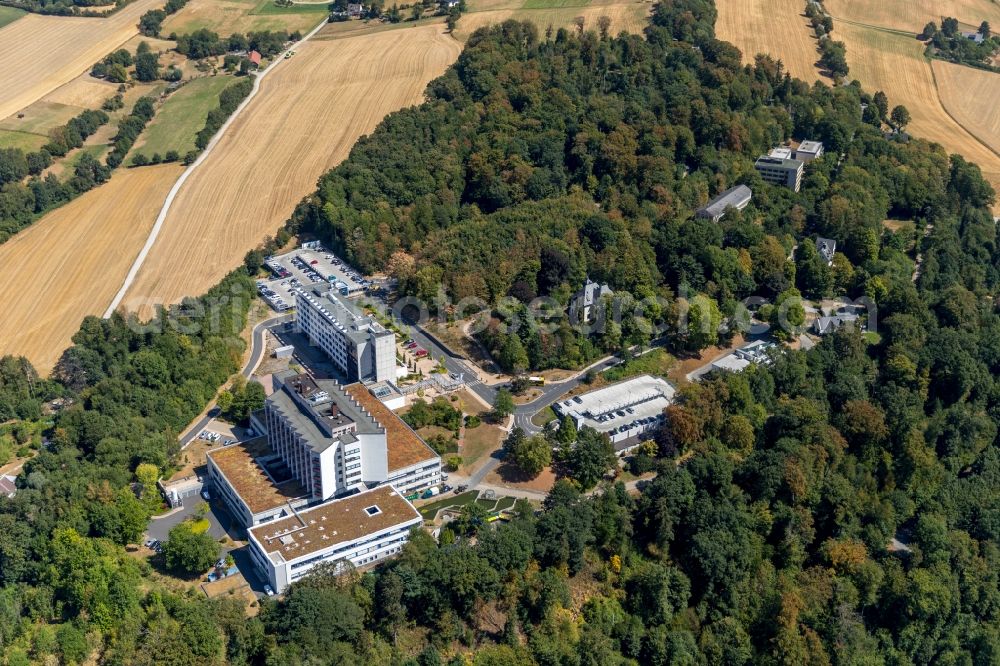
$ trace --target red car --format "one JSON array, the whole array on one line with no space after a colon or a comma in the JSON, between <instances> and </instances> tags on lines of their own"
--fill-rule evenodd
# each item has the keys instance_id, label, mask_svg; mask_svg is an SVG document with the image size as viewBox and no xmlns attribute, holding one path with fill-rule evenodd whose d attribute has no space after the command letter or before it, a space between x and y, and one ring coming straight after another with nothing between
<instances>
[{"instance_id":1,"label":"red car","mask_svg":"<svg viewBox=\"0 0 1000 666\"><path fill-rule=\"evenodd\" d=\"M317 265L319 263L318 260L312 260L310 263L310 265Z\"/></svg>"}]
</instances>

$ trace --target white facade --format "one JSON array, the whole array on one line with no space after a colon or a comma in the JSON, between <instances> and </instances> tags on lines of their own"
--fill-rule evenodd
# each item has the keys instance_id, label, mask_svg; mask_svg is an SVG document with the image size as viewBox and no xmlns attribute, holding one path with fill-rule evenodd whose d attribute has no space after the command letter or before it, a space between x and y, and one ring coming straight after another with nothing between
<instances>
[{"instance_id":1,"label":"white facade","mask_svg":"<svg viewBox=\"0 0 1000 666\"><path fill-rule=\"evenodd\" d=\"M822 142L808 140L801 142L795 153L795 159L804 162L808 162L823 155L824 149Z\"/></svg>"},{"instance_id":2,"label":"white facade","mask_svg":"<svg viewBox=\"0 0 1000 666\"><path fill-rule=\"evenodd\" d=\"M323 287L295 290L297 312L296 317L298 324L311 343L317 345L351 381L369 381L378 382L394 380L396 375L394 334L383 327L374 319L359 312L331 288Z\"/></svg>"},{"instance_id":3,"label":"white facade","mask_svg":"<svg viewBox=\"0 0 1000 666\"><path fill-rule=\"evenodd\" d=\"M249 551L255 564L275 591L281 593L291 584L309 574L316 566L327 563L336 565L347 562L356 567L366 566L398 554L408 540L411 529L422 524L422 519L417 511L391 487L383 487L328 502L276 522L263 525L248 530Z\"/></svg>"},{"instance_id":4,"label":"white facade","mask_svg":"<svg viewBox=\"0 0 1000 666\"><path fill-rule=\"evenodd\" d=\"M663 410L672 402L675 390L669 383L660 378L647 375L643 375L629 380L555 403L552 407L559 416L570 416L578 428L589 427L599 432L607 434L613 443L618 443L656 429L663 420ZM619 452L626 450L618 447Z\"/></svg>"},{"instance_id":5,"label":"white facade","mask_svg":"<svg viewBox=\"0 0 1000 666\"><path fill-rule=\"evenodd\" d=\"M775 157L769 155L758 158L755 164L755 168L764 181L775 185L784 186L798 193L800 188L804 164L798 160Z\"/></svg>"},{"instance_id":6,"label":"white facade","mask_svg":"<svg viewBox=\"0 0 1000 666\"><path fill-rule=\"evenodd\" d=\"M290 376L286 373L275 377L283 386L266 400L265 407L269 446L284 462L314 500L322 501L341 494L360 483L384 483L388 476L387 431L334 381L318 382L305 375Z\"/></svg>"},{"instance_id":7,"label":"white facade","mask_svg":"<svg viewBox=\"0 0 1000 666\"><path fill-rule=\"evenodd\" d=\"M767 365L771 363L771 358L768 354L769 350L775 348L775 343L760 340L756 340L715 361L711 364L713 369L734 372L741 372L752 364L760 364Z\"/></svg>"}]
</instances>

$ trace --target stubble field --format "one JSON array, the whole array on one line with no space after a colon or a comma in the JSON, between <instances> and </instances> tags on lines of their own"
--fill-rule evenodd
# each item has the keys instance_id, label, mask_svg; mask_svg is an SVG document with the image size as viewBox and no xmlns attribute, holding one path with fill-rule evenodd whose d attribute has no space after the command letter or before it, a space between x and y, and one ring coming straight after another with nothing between
<instances>
[{"instance_id":1,"label":"stubble field","mask_svg":"<svg viewBox=\"0 0 1000 666\"><path fill-rule=\"evenodd\" d=\"M786 70L794 76L809 82L819 80L820 76L815 64L818 59L817 44L810 26L804 15L804 2L800 0L717 0L718 19L716 25L716 36L737 46L742 52L744 62L752 63L757 54L766 53L783 62Z\"/></svg>"},{"instance_id":2,"label":"stubble field","mask_svg":"<svg viewBox=\"0 0 1000 666\"><path fill-rule=\"evenodd\" d=\"M315 39L301 46L294 58L284 62L262 82L260 92L228 130L208 158L198 167L178 194L158 238L121 306L149 314L151 304L176 302L184 296L202 293L240 263L246 252L280 227L300 199L315 189L318 176L345 158L358 137L373 130L386 114L420 101L427 83L444 72L459 54L461 44L445 33L443 24L334 40Z\"/></svg>"},{"instance_id":3,"label":"stubble field","mask_svg":"<svg viewBox=\"0 0 1000 666\"><path fill-rule=\"evenodd\" d=\"M611 19L609 33L615 35L623 31L638 34L648 25L648 18L652 8L652 3L634 0L619 2L607 1L583 2L556 0L529 0L525 3L493 0L483 0L479 2L474 0L469 3L469 12L462 15L455 30L455 37L463 42L477 29L486 25L500 23L508 19L529 20L535 23L541 32L550 26L554 29L574 27L576 17L583 17L585 30L598 30L598 19L604 15Z\"/></svg>"},{"instance_id":4,"label":"stubble field","mask_svg":"<svg viewBox=\"0 0 1000 666\"><path fill-rule=\"evenodd\" d=\"M181 171L176 164L117 171L109 182L51 213L0 246L0 261L5 273L0 322L0 354L26 355L42 374L50 371L87 315L100 315L119 287L134 257L143 243L166 193Z\"/></svg>"},{"instance_id":5,"label":"stubble field","mask_svg":"<svg viewBox=\"0 0 1000 666\"><path fill-rule=\"evenodd\" d=\"M851 79L858 79L868 91L884 90L892 107L898 104L905 105L913 118L906 130L915 136L940 143L950 152L961 153L966 159L978 163L986 177L1000 191L1000 157L990 149L987 134L979 132L986 124L962 125L950 116L947 109L966 109L964 116L973 113L971 104L975 96L987 96L983 89L971 89L964 86L976 70L952 65L963 72L948 71L945 75L949 83L939 91L933 72L943 71L924 57L922 43L907 36L836 21L834 35L845 42ZM981 84L995 96L1000 81L997 74L985 73L989 78Z\"/></svg>"},{"instance_id":6,"label":"stubble field","mask_svg":"<svg viewBox=\"0 0 1000 666\"><path fill-rule=\"evenodd\" d=\"M327 12L327 3L320 5L296 5L289 7L277 7L269 0L190 0L179 12L167 18L163 26L162 34L168 35L172 32L185 33L204 28L226 35L236 32L245 32L265 30L281 30L306 32L317 25Z\"/></svg>"},{"instance_id":7,"label":"stubble field","mask_svg":"<svg viewBox=\"0 0 1000 666\"><path fill-rule=\"evenodd\" d=\"M0 118L6 118L63 85L89 69L91 65L138 33L137 26L138 18L147 10L161 6L164 0L136 0L109 18L80 18L44 16L29 13L0 29L0 62L5 63L0 73Z\"/></svg>"},{"instance_id":8,"label":"stubble field","mask_svg":"<svg viewBox=\"0 0 1000 666\"><path fill-rule=\"evenodd\" d=\"M985 19L993 25L1000 25L1000 5L990 0L825 0L824 5L832 17L840 19L912 32L920 32L928 21L933 21L940 26L942 16L951 16L968 26L978 26Z\"/></svg>"},{"instance_id":9,"label":"stubble field","mask_svg":"<svg viewBox=\"0 0 1000 666\"><path fill-rule=\"evenodd\" d=\"M944 108L955 120L996 151L1000 152L1000 75L951 63L936 60L931 63ZM968 94L973 90L976 94Z\"/></svg>"}]
</instances>

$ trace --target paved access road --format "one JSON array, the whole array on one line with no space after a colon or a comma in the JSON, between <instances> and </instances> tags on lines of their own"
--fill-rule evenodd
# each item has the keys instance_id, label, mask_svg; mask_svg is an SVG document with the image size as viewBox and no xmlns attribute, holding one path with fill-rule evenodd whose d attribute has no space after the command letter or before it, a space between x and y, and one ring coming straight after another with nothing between
<instances>
[{"instance_id":1,"label":"paved access road","mask_svg":"<svg viewBox=\"0 0 1000 666\"><path fill-rule=\"evenodd\" d=\"M250 357L240 373L246 378L249 378L260 364L266 351L266 331L283 326L288 323L294 321L294 314L284 314L260 322L254 328L252 333L251 352ZM211 420L218 416L219 411L214 402L205 415L190 427L186 433L179 439L182 450L202 432Z\"/></svg>"},{"instance_id":2,"label":"paved access road","mask_svg":"<svg viewBox=\"0 0 1000 666\"><path fill-rule=\"evenodd\" d=\"M561 397L581 384L583 376L590 370L598 373L615 365L620 361L614 356L609 356L580 371L567 380L549 383L541 388L541 395L531 402L517 407L514 414L514 425L531 434L539 433L543 429L531 423L531 418L534 414L558 401ZM410 325L410 337L435 357L443 359L446 368L450 373L463 374L466 379L466 386L488 404L494 404L498 388L481 383L470 366L471 362L451 351L435 337L416 325Z\"/></svg>"}]
</instances>

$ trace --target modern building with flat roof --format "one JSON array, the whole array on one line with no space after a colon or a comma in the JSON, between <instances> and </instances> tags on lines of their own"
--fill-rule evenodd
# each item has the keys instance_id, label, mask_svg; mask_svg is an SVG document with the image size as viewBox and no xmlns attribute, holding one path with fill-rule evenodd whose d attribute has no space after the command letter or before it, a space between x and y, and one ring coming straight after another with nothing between
<instances>
[{"instance_id":1,"label":"modern building with flat roof","mask_svg":"<svg viewBox=\"0 0 1000 666\"><path fill-rule=\"evenodd\" d=\"M728 209L732 208L741 211L749 204L752 198L752 190L745 185L738 185L726 190L697 210L695 214L697 218L710 219L716 222L720 220Z\"/></svg>"},{"instance_id":2,"label":"modern building with flat roof","mask_svg":"<svg viewBox=\"0 0 1000 666\"><path fill-rule=\"evenodd\" d=\"M265 436L207 452L208 478L217 499L221 500L240 525L245 527L271 521L291 514L294 509L305 507L312 501L305 488L291 474L281 459L268 447Z\"/></svg>"},{"instance_id":3,"label":"modern building with flat roof","mask_svg":"<svg viewBox=\"0 0 1000 666\"><path fill-rule=\"evenodd\" d=\"M308 375L287 371L273 375L278 388L265 402L263 420L267 433L266 444L256 449L240 446L225 447L208 453L209 476L217 492L245 528L273 520L303 506L316 504L350 493L360 485L368 488L389 483L403 493L418 492L441 482L441 458L362 384L353 384L345 387L332 380L317 380Z\"/></svg>"},{"instance_id":4,"label":"modern building with flat roof","mask_svg":"<svg viewBox=\"0 0 1000 666\"><path fill-rule=\"evenodd\" d=\"M824 151L823 143L818 141L804 140L799 145L795 152L795 159L804 162L808 162L822 156Z\"/></svg>"},{"instance_id":5,"label":"modern building with flat roof","mask_svg":"<svg viewBox=\"0 0 1000 666\"><path fill-rule=\"evenodd\" d=\"M804 165L800 160L777 157L772 155L760 156L755 163L755 168L764 181L775 185L784 186L798 193L800 188Z\"/></svg>"},{"instance_id":6,"label":"modern building with flat roof","mask_svg":"<svg viewBox=\"0 0 1000 666\"><path fill-rule=\"evenodd\" d=\"M649 375L644 375L552 404L554 411L561 417L568 416L572 418L577 428L588 427L608 435L612 442L617 445L658 427L663 419L663 411L673 400L676 389L663 379ZM637 439L632 445L615 447L619 453L624 453L638 444Z\"/></svg>"},{"instance_id":7,"label":"modern building with flat roof","mask_svg":"<svg viewBox=\"0 0 1000 666\"><path fill-rule=\"evenodd\" d=\"M741 372L751 365L768 365L772 362L768 351L776 347L775 343L763 340L755 340L718 359L712 363L712 369L733 372Z\"/></svg>"},{"instance_id":8,"label":"modern building with flat roof","mask_svg":"<svg viewBox=\"0 0 1000 666\"><path fill-rule=\"evenodd\" d=\"M283 592L289 585L305 576L318 565L330 563L338 570L348 565L358 567L369 565L399 553L406 542L412 529L422 524L422 518L413 506L392 486L382 486L330 501L312 508L295 512L289 516L248 530L249 551L253 560L275 592Z\"/></svg>"},{"instance_id":9,"label":"modern building with flat roof","mask_svg":"<svg viewBox=\"0 0 1000 666\"><path fill-rule=\"evenodd\" d=\"M295 293L297 323L311 342L322 349L349 381L383 382L396 380L395 336L373 318L362 313L335 290L327 285L296 288Z\"/></svg>"}]
</instances>

